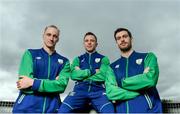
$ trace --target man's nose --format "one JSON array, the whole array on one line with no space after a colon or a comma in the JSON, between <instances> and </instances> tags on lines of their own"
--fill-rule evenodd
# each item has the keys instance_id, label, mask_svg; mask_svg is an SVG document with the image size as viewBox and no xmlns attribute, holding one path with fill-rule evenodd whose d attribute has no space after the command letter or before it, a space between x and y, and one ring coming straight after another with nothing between
<instances>
[{"instance_id":1,"label":"man's nose","mask_svg":"<svg viewBox=\"0 0 180 114\"><path fill-rule=\"evenodd\" d=\"M125 38L123 38L122 37L121 42L124 42L125 40Z\"/></svg>"},{"instance_id":2,"label":"man's nose","mask_svg":"<svg viewBox=\"0 0 180 114\"><path fill-rule=\"evenodd\" d=\"M53 36L50 36L50 40L53 40Z\"/></svg>"},{"instance_id":3,"label":"man's nose","mask_svg":"<svg viewBox=\"0 0 180 114\"><path fill-rule=\"evenodd\" d=\"M89 41L88 44L91 44L91 41Z\"/></svg>"}]
</instances>

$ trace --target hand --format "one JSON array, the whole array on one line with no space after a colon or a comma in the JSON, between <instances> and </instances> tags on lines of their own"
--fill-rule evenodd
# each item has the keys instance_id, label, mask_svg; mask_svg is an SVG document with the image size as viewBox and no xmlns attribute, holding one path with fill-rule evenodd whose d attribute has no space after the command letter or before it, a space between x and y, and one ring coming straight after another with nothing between
<instances>
[{"instance_id":1,"label":"hand","mask_svg":"<svg viewBox=\"0 0 180 114\"><path fill-rule=\"evenodd\" d=\"M59 78L59 76L58 76L54 79L58 80Z\"/></svg>"},{"instance_id":2,"label":"hand","mask_svg":"<svg viewBox=\"0 0 180 114\"><path fill-rule=\"evenodd\" d=\"M148 73L150 69L151 68L147 67L145 68L143 73Z\"/></svg>"},{"instance_id":3,"label":"hand","mask_svg":"<svg viewBox=\"0 0 180 114\"><path fill-rule=\"evenodd\" d=\"M111 102L114 104L117 102L114 100Z\"/></svg>"},{"instance_id":4,"label":"hand","mask_svg":"<svg viewBox=\"0 0 180 114\"><path fill-rule=\"evenodd\" d=\"M100 70L99 69L95 69L96 73L100 72Z\"/></svg>"},{"instance_id":5,"label":"hand","mask_svg":"<svg viewBox=\"0 0 180 114\"><path fill-rule=\"evenodd\" d=\"M20 89L25 89L32 86L34 81L34 80L26 76L21 76L19 77L20 79L16 82L17 84L17 88Z\"/></svg>"},{"instance_id":6,"label":"hand","mask_svg":"<svg viewBox=\"0 0 180 114\"><path fill-rule=\"evenodd\" d=\"M81 69L77 66L75 66L75 70L79 70Z\"/></svg>"}]
</instances>

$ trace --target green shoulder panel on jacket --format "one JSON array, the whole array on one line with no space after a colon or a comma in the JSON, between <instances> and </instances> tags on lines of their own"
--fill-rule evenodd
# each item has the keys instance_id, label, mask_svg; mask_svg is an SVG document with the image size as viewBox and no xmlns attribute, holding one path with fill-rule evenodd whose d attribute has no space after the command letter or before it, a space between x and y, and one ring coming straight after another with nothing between
<instances>
[{"instance_id":1,"label":"green shoulder panel on jacket","mask_svg":"<svg viewBox=\"0 0 180 114\"><path fill-rule=\"evenodd\" d=\"M108 99L113 100L126 100L134 98L140 94L138 92L126 90L120 87L118 87L117 80L116 82L115 76L113 71L109 66L106 74L106 76L107 74L105 83L106 89L106 94L108 98Z\"/></svg>"},{"instance_id":2,"label":"green shoulder panel on jacket","mask_svg":"<svg viewBox=\"0 0 180 114\"><path fill-rule=\"evenodd\" d=\"M76 67L79 67L79 59L77 56L73 61L71 67L71 79L74 80L83 80L89 77L90 76L91 76L90 70L89 69L81 70L82 69L76 70L75 66Z\"/></svg>"},{"instance_id":3,"label":"green shoulder panel on jacket","mask_svg":"<svg viewBox=\"0 0 180 114\"><path fill-rule=\"evenodd\" d=\"M102 58L101 63L105 65L109 65L110 63L109 58L106 56Z\"/></svg>"},{"instance_id":4,"label":"green shoulder panel on jacket","mask_svg":"<svg viewBox=\"0 0 180 114\"><path fill-rule=\"evenodd\" d=\"M86 79L96 81L102 81L100 82L105 81L106 73L108 67L110 63L109 59L107 58L109 57L104 56L106 57L103 57L101 61L101 65L99 70L100 71L96 73L92 76Z\"/></svg>"},{"instance_id":5,"label":"green shoulder panel on jacket","mask_svg":"<svg viewBox=\"0 0 180 114\"><path fill-rule=\"evenodd\" d=\"M33 74L32 76L33 72L33 64L32 57L31 53L27 50L26 50L22 58L19 69L19 75L23 75L27 76L31 78L33 78Z\"/></svg>"},{"instance_id":6,"label":"green shoulder panel on jacket","mask_svg":"<svg viewBox=\"0 0 180 114\"><path fill-rule=\"evenodd\" d=\"M144 62L145 65L144 66L145 68L149 67L149 71L146 73L141 74L131 77L129 77L123 80L122 82L122 86L124 89L131 90L138 90L150 88L156 86L158 80L159 74L159 70L158 66L157 57L152 53L148 53L148 54L145 59Z\"/></svg>"},{"instance_id":7,"label":"green shoulder panel on jacket","mask_svg":"<svg viewBox=\"0 0 180 114\"><path fill-rule=\"evenodd\" d=\"M31 78L33 78L33 64L32 57L31 53L27 50L26 49L25 53L24 53L22 58L21 61L19 69L19 71L18 75L20 76L24 75L22 76L27 76ZM33 93L33 91L29 88L21 90L22 92L27 93Z\"/></svg>"},{"instance_id":8,"label":"green shoulder panel on jacket","mask_svg":"<svg viewBox=\"0 0 180 114\"><path fill-rule=\"evenodd\" d=\"M68 60L65 65L59 74L58 80L43 80L42 78L41 83L39 90L37 91L44 92L52 92L63 93L65 90L68 84L69 79L70 75L70 64Z\"/></svg>"}]
</instances>

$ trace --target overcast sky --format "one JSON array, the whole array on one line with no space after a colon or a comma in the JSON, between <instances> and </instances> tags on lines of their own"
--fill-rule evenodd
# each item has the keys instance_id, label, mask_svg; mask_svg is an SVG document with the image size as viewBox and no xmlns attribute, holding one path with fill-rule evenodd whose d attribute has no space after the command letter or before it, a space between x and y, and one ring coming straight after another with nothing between
<instances>
[{"instance_id":1,"label":"overcast sky","mask_svg":"<svg viewBox=\"0 0 180 114\"><path fill-rule=\"evenodd\" d=\"M82 40L85 33L89 31L93 32L97 35L99 44L97 50L101 53L109 57L112 62L120 57L120 52L114 40L113 35L115 29L119 27L126 27L131 31L134 38L133 46L136 51L147 52L152 51L157 55L160 69L160 74L157 87L160 93L161 99L168 99L180 101L180 78L180 40L179 42L180 34L180 0L0 0L0 85L0 100L15 100L18 94L18 90L16 88L16 82L19 65L22 55L27 48L42 48L42 33L45 26L53 24L58 26L61 30L60 42L57 45L56 51L67 57L71 62L74 57L84 53L84 49L82 44ZM72 88L73 82L70 80L66 93L62 95L64 97Z\"/></svg>"}]
</instances>

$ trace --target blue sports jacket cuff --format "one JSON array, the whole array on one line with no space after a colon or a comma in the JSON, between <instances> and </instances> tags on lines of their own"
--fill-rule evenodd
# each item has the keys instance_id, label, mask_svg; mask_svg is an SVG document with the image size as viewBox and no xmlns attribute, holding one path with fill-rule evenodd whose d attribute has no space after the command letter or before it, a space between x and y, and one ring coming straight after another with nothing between
<instances>
[{"instance_id":1,"label":"blue sports jacket cuff","mask_svg":"<svg viewBox=\"0 0 180 114\"><path fill-rule=\"evenodd\" d=\"M33 87L32 85L32 90L38 90L40 86L41 82L41 80L35 79L34 78Z\"/></svg>"}]
</instances>

